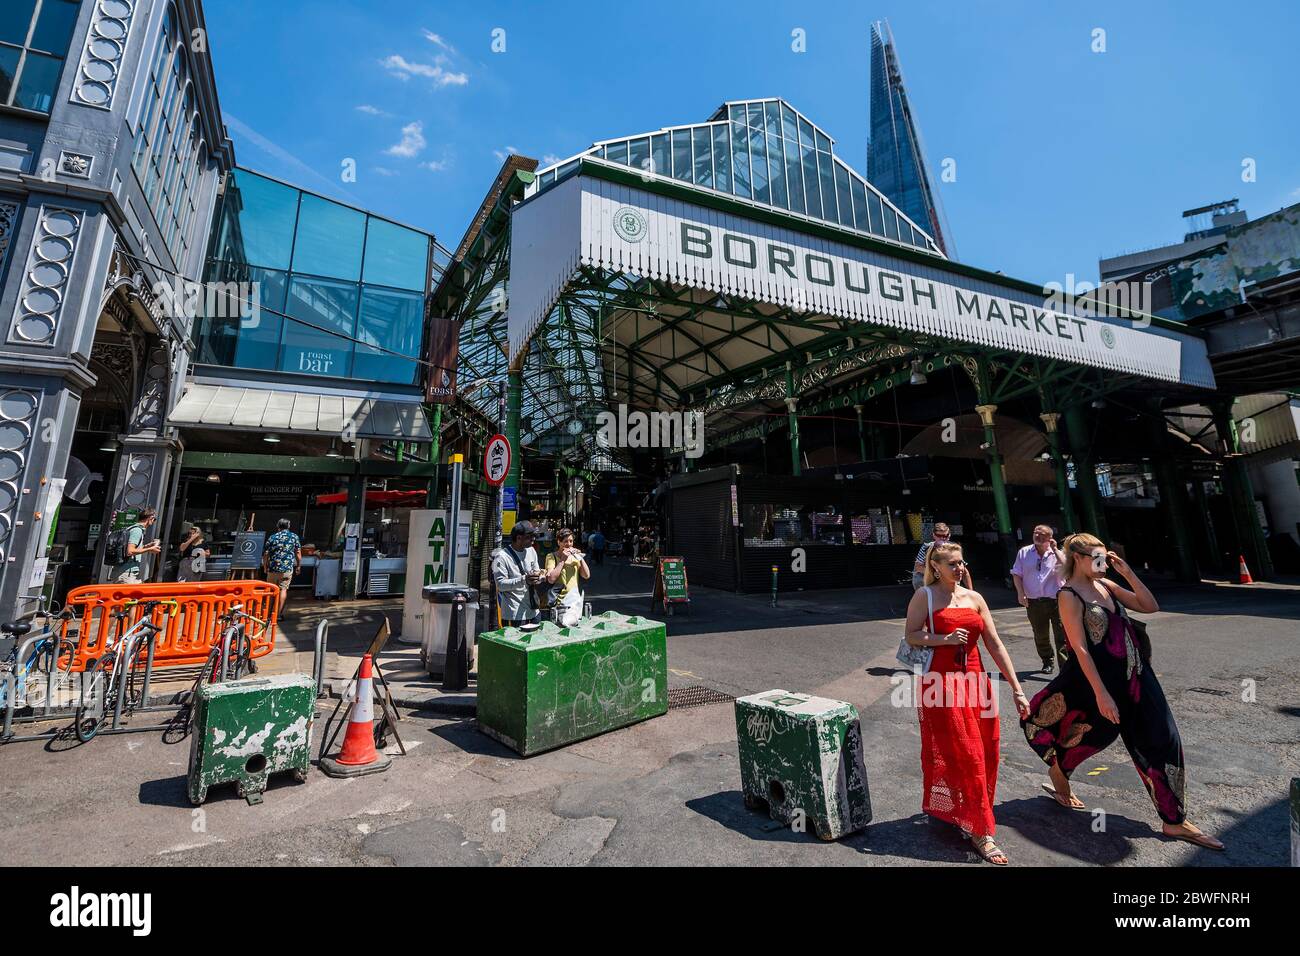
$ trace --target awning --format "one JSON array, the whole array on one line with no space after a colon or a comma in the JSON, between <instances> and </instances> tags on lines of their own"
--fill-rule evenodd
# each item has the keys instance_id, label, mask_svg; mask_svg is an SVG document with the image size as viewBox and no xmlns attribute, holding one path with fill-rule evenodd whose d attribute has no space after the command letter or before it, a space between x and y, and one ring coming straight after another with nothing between
<instances>
[{"instance_id":1,"label":"awning","mask_svg":"<svg viewBox=\"0 0 1300 956\"><path fill-rule=\"evenodd\" d=\"M565 287L583 266L695 290L694 306L705 306L714 295L737 296L756 304L831 317L1163 381L1212 388L1214 380L1203 339L1161 323L1132 322L1094 314L1097 304L940 259L898 251L828 226L814 227L792 216L782 224L731 212L731 200L692 203L667 195L656 176L637 186L599 177L579 174L523 202L512 212L510 280L509 343L511 357L516 360L554 308ZM720 349L739 346L729 320L711 325L699 320L681 328L695 338L656 358L661 366L673 366L679 391L716 376L716 370L704 365L694 374L671 355L721 356L721 365L744 366L744 357L722 355ZM770 353L770 348L758 347L754 357Z\"/></svg>"},{"instance_id":2,"label":"awning","mask_svg":"<svg viewBox=\"0 0 1300 956\"><path fill-rule=\"evenodd\" d=\"M392 490L366 490L364 497L365 504L372 507L382 506L395 507L423 507L427 500L427 491L419 490L410 491ZM345 490L338 492L315 495L315 504L319 506L345 504L349 495Z\"/></svg>"},{"instance_id":3,"label":"awning","mask_svg":"<svg viewBox=\"0 0 1300 956\"><path fill-rule=\"evenodd\" d=\"M361 439L399 440L428 442L432 440L432 430L419 400L402 401L341 395L215 385L191 384L168 417L169 425L286 434L324 435L348 440Z\"/></svg>"}]
</instances>

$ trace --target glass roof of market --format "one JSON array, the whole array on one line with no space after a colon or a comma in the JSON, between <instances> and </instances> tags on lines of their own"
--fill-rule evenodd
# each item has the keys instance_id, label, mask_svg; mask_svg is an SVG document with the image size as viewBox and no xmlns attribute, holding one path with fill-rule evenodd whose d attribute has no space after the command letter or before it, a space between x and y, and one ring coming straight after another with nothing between
<instances>
[{"instance_id":1,"label":"glass roof of market","mask_svg":"<svg viewBox=\"0 0 1300 956\"><path fill-rule=\"evenodd\" d=\"M724 194L799 217L828 222L862 234L923 250L943 258L943 253L931 237L893 205L860 174L834 154L834 140L783 99L734 100L723 104L706 123L663 128L659 131L598 142L585 151L538 171L534 191L544 190L565 177L584 158L615 163L698 188Z\"/></svg>"}]
</instances>

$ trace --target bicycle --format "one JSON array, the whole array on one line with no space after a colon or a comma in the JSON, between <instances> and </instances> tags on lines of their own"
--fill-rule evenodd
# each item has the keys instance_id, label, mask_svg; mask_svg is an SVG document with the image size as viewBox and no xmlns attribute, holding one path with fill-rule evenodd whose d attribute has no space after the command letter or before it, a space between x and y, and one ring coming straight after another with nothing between
<instances>
[{"instance_id":1,"label":"bicycle","mask_svg":"<svg viewBox=\"0 0 1300 956\"><path fill-rule=\"evenodd\" d=\"M80 702L75 712L73 728L79 741L86 744L97 734L109 717L110 704L115 726L121 715L146 704L140 687L136 683L136 674L147 657L150 644L162 627L152 622L153 612L160 606L167 606L174 614L179 604L173 598L145 601L128 601L112 615L118 622L119 635L100 657L89 659L82 675ZM124 631L122 629L137 603L144 612L138 621Z\"/></svg>"},{"instance_id":2,"label":"bicycle","mask_svg":"<svg viewBox=\"0 0 1300 956\"><path fill-rule=\"evenodd\" d=\"M265 630L268 623L242 610L241 604L233 604L227 612L217 619L222 628L221 637L210 653L205 672L210 673L212 681L235 680L256 672L257 667L252 658L252 638L246 631L245 622L250 621Z\"/></svg>"},{"instance_id":3,"label":"bicycle","mask_svg":"<svg viewBox=\"0 0 1300 956\"><path fill-rule=\"evenodd\" d=\"M67 639L55 637L52 621L69 622L75 615L70 608L56 614L43 605L33 616L33 622L20 622L0 623L0 632L15 641L13 648L0 663L0 707L9 712L28 706L24 703L29 696L28 687L34 675L44 675L47 679L58 670L69 673L76 649L75 644ZM43 632L23 640L31 631L33 624L37 618L44 618ZM53 688L47 684L47 703Z\"/></svg>"}]
</instances>

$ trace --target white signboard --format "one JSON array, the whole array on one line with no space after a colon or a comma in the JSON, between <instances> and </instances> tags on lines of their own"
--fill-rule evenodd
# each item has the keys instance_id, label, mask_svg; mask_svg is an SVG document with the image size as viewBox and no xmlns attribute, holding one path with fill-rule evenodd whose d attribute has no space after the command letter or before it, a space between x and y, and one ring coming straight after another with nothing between
<instances>
[{"instance_id":1,"label":"white signboard","mask_svg":"<svg viewBox=\"0 0 1300 956\"><path fill-rule=\"evenodd\" d=\"M788 307L1154 378L1213 386L1202 340L1165 330L1143 329L1123 320L1101 320L1070 303L1049 303L1046 297L961 274L938 259L931 265L688 203L592 177L576 177L526 202L513 214L510 344L514 356L550 312L563 285L580 265L589 265ZM1195 349L1194 362L1183 362L1183 349Z\"/></svg>"},{"instance_id":2,"label":"white signboard","mask_svg":"<svg viewBox=\"0 0 1300 956\"><path fill-rule=\"evenodd\" d=\"M426 606L421 592L425 585L449 582L450 540L447 531L447 511L440 509L412 509L409 516L403 613L400 637L404 643L419 643L423 616ZM477 587L477 582L466 582L469 551L468 545L472 518L472 511L462 510L460 514L455 581Z\"/></svg>"}]
</instances>

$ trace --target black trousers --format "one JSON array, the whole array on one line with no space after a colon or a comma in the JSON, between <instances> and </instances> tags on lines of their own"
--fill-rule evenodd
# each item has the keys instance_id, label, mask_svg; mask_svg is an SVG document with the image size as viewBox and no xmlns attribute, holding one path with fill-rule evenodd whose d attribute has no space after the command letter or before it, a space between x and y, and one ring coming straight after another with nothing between
<instances>
[{"instance_id":1,"label":"black trousers","mask_svg":"<svg viewBox=\"0 0 1300 956\"><path fill-rule=\"evenodd\" d=\"M1033 633L1036 648L1041 660L1046 663L1055 657L1058 663L1064 663L1068 656L1068 640L1065 634L1059 612L1058 603L1055 598L1030 598L1026 609ZM1053 637L1055 644L1055 656L1053 652Z\"/></svg>"}]
</instances>

